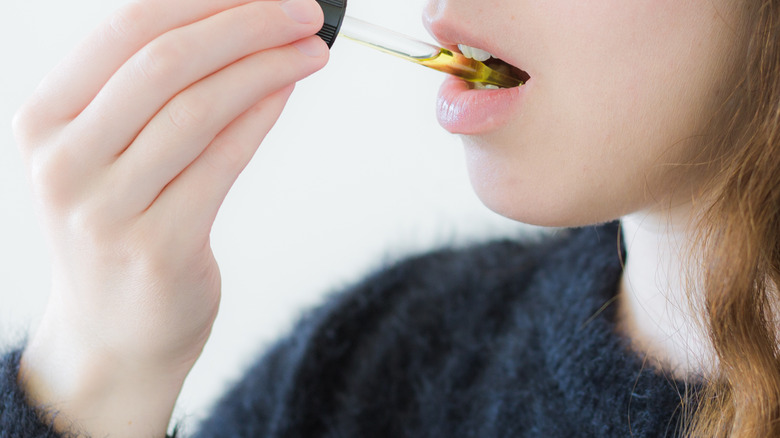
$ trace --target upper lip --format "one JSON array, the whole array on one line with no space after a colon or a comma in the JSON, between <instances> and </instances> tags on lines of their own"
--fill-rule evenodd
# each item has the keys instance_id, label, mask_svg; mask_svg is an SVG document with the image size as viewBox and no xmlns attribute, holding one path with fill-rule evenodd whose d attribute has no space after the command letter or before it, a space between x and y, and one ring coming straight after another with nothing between
<instances>
[{"instance_id":1,"label":"upper lip","mask_svg":"<svg viewBox=\"0 0 780 438\"><path fill-rule=\"evenodd\" d=\"M488 38L482 37L473 33L469 30L456 27L449 22L442 19L437 19L433 20L425 20L425 26L428 31L441 46L452 51L461 52L457 45L462 44L487 51L494 57L499 59L521 70L528 72L528 70L520 64L518 60L506 53L492 41Z\"/></svg>"}]
</instances>

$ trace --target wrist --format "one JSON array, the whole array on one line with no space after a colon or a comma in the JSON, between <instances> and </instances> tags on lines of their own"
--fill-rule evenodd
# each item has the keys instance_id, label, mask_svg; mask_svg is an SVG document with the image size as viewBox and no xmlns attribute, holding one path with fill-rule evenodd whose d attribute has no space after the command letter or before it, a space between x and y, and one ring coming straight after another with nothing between
<instances>
[{"instance_id":1,"label":"wrist","mask_svg":"<svg viewBox=\"0 0 780 438\"><path fill-rule=\"evenodd\" d=\"M141 436L156 437L165 436L176 400L191 365L179 367L163 367L140 362L128 363L117 358L122 356L86 343L77 335L71 334L59 327L55 328L45 320L23 353L20 365L19 382L33 405L46 407L46 413L57 414L45 420L53 423L55 430L80 432L90 436L137 437Z\"/></svg>"}]
</instances>

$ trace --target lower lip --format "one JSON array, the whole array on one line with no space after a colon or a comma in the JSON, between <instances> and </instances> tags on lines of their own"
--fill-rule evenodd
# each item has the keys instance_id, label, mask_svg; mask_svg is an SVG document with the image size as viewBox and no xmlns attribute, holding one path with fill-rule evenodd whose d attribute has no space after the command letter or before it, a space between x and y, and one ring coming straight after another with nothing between
<instances>
[{"instance_id":1,"label":"lower lip","mask_svg":"<svg viewBox=\"0 0 780 438\"><path fill-rule=\"evenodd\" d=\"M464 134L469 135L482 134L496 129L507 123L514 118L519 110L521 98L525 93L526 85L511 88L478 90L469 89L468 83L454 76L449 76L442 85L439 91L437 106L437 112L439 123L448 131L455 134Z\"/></svg>"}]
</instances>

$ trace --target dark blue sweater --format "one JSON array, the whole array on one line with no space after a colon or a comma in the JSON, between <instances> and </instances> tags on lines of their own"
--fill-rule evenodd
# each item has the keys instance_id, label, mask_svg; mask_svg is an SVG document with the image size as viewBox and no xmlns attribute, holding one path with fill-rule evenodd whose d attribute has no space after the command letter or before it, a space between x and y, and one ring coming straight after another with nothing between
<instances>
[{"instance_id":1,"label":"dark blue sweater","mask_svg":"<svg viewBox=\"0 0 780 438\"><path fill-rule=\"evenodd\" d=\"M196 433L202 437L574 437L677 436L680 396L686 386L647 368L615 330L615 296L621 272L621 254L616 223L566 232L530 245L507 240L455 250L441 250L406 260L374 274L349 290L333 295L322 305L306 313L292 333L275 344L222 399ZM3 398L0 415L0 436L55 437L24 403L15 379L19 353L6 355L0 364L0 389Z\"/></svg>"}]
</instances>

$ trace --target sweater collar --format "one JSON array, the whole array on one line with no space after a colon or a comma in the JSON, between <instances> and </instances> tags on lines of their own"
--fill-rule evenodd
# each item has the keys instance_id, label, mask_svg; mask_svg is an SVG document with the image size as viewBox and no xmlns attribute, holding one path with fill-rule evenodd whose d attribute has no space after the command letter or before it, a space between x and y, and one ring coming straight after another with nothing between
<instances>
[{"instance_id":1,"label":"sweater collar","mask_svg":"<svg viewBox=\"0 0 780 438\"><path fill-rule=\"evenodd\" d=\"M585 424L599 424L607 428L611 425L617 430L659 428L658 432L663 435L670 433L677 427L680 397L686 389L686 385L650 368L639 355L629 349L629 341L619 334L616 327L618 285L621 277L625 250L620 243L619 224L615 222L604 225L574 230L552 250L539 278L551 293L539 298L548 300L550 312L542 315L541 332L551 376L573 408L571 414L588 412L591 417L580 419ZM594 409L581 409L583 405ZM594 414L605 418L593 418Z\"/></svg>"}]
</instances>

